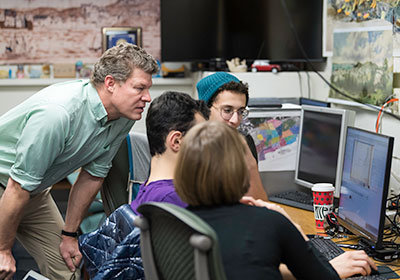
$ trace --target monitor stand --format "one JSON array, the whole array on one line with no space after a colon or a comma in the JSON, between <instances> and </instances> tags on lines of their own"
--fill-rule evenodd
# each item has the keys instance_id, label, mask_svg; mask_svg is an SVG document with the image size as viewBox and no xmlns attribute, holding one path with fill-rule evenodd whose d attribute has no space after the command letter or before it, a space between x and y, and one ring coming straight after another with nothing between
<instances>
[{"instance_id":1,"label":"monitor stand","mask_svg":"<svg viewBox=\"0 0 400 280\"><path fill-rule=\"evenodd\" d=\"M364 250L367 254L377 260L384 262L388 262L399 259L400 257L400 248L396 247L389 247L381 246L380 248L376 248L375 244L368 240L362 237L361 237L359 241L360 249Z\"/></svg>"}]
</instances>

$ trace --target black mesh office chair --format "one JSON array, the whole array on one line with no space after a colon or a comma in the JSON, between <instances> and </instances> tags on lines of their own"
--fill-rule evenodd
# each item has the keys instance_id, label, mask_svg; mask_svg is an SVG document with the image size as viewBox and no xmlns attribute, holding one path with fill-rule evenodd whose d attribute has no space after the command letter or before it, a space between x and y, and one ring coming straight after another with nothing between
<instances>
[{"instance_id":1,"label":"black mesh office chair","mask_svg":"<svg viewBox=\"0 0 400 280\"><path fill-rule=\"evenodd\" d=\"M143 204L138 207L138 211L142 216L137 217L134 222L135 226L139 227L141 231L141 251L145 274L146 279L185 280L199 279L206 280L210 279L217 280L225 280L226 278L222 263L216 234L212 228L200 218L196 215L185 209L168 203L159 203L153 202Z\"/></svg>"}]
</instances>

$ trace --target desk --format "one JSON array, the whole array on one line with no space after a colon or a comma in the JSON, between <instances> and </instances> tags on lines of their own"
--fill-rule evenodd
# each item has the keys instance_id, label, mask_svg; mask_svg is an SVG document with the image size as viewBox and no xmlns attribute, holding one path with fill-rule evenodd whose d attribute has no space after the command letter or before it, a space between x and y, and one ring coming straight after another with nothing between
<instances>
[{"instance_id":1,"label":"desk","mask_svg":"<svg viewBox=\"0 0 400 280\"><path fill-rule=\"evenodd\" d=\"M305 234L316 234L317 232L316 226L315 224L314 213L310 211L305 210L296 208L290 206L279 204L287 212L294 222L300 225L302 229ZM377 265L387 265L399 275L400 263L400 259L399 259L391 263L392 265L374 260ZM352 243L356 244L358 240L354 240L347 242L345 238L339 242L348 243ZM348 250L347 248L343 250Z\"/></svg>"},{"instance_id":2,"label":"desk","mask_svg":"<svg viewBox=\"0 0 400 280\"><path fill-rule=\"evenodd\" d=\"M313 212L293 207L285 205L280 204L281 207L287 212L294 222L300 225L302 229L305 234L316 234L317 232L315 223L314 214Z\"/></svg>"}]
</instances>

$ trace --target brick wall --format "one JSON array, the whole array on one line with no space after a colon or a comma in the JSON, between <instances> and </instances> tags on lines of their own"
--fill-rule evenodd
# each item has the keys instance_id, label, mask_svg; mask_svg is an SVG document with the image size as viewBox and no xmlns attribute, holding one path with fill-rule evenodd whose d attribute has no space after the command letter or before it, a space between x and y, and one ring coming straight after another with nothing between
<instances>
[{"instance_id":1,"label":"brick wall","mask_svg":"<svg viewBox=\"0 0 400 280\"><path fill-rule=\"evenodd\" d=\"M160 27L160 0L74 0L70 1L28 0L14 0L0 2L0 64L35 63L74 63L80 59L85 63L94 63L102 53L102 39L101 28L115 26L142 27L142 37L143 47L159 60L161 54Z\"/></svg>"}]
</instances>

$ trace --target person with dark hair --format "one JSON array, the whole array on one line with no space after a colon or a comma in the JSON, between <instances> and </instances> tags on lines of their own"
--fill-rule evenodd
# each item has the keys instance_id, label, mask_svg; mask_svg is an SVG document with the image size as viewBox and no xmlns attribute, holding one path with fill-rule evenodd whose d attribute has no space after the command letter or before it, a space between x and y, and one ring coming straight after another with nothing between
<instances>
[{"instance_id":1,"label":"person with dark hair","mask_svg":"<svg viewBox=\"0 0 400 280\"><path fill-rule=\"evenodd\" d=\"M205 77L198 82L196 86L197 88L199 99L205 101L210 110L210 120L219 121L223 122L236 129L238 128L243 118L245 118L248 114L248 110L246 109L249 99L249 92L248 85L240 80L236 77L226 72L218 72ZM249 149L246 157L247 167L250 173L250 187L247 195L251 196L257 199L268 200L267 195L261 181L260 175L258 169L258 163L257 152L254 141L250 135L244 135Z\"/></svg>"},{"instance_id":2,"label":"person with dark hair","mask_svg":"<svg viewBox=\"0 0 400 280\"><path fill-rule=\"evenodd\" d=\"M91 80L78 80L55 84L40 91L0 117L0 279L11 279L17 268L11 249L16 237L37 263L42 274L51 279L70 279L74 276L79 279L79 267L82 256L78 248L77 233L80 224L89 206L102 186L103 181L111 167L111 162L123 140L127 135L136 120L140 119L146 105L151 100L149 89L152 85L152 74L157 72L158 67L154 58L141 48L133 44L123 43L106 50L95 65ZM50 193L50 187L63 179L78 168L82 169L70 192L65 223Z\"/></svg>"},{"instance_id":3,"label":"person with dark hair","mask_svg":"<svg viewBox=\"0 0 400 280\"><path fill-rule=\"evenodd\" d=\"M176 192L183 201L189 205L187 209L195 213L212 227L217 233L223 264L227 279L282 279L280 268L281 263L285 264L297 279L319 280L346 278L358 273L364 275L370 274L372 269L377 269L373 262L364 251L347 252L337 257L329 262L319 251L306 242L307 238L281 207L270 204L246 205L239 202L249 187L249 176L245 160L247 146L239 133L221 122L209 121L194 126L187 134L178 157L174 178Z\"/></svg>"},{"instance_id":4,"label":"person with dark hair","mask_svg":"<svg viewBox=\"0 0 400 280\"><path fill-rule=\"evenodd\" d=\"M210 112L208 108L203 101L195 100L187 94L178 92L166 92L153 100L147 113L146 122L146 128L150 151L152 157L149 178L140 188L137 196L131 204L131 208L137 214L136 210L139 205L143 203L152 201L159 202L168 202L182 207L186 207L186 203L182 202L176 193L173 183L173 176L177 157L180 150L180 146L187 131L197 123L207 120Z\"/></svg>"}]
</instances>

